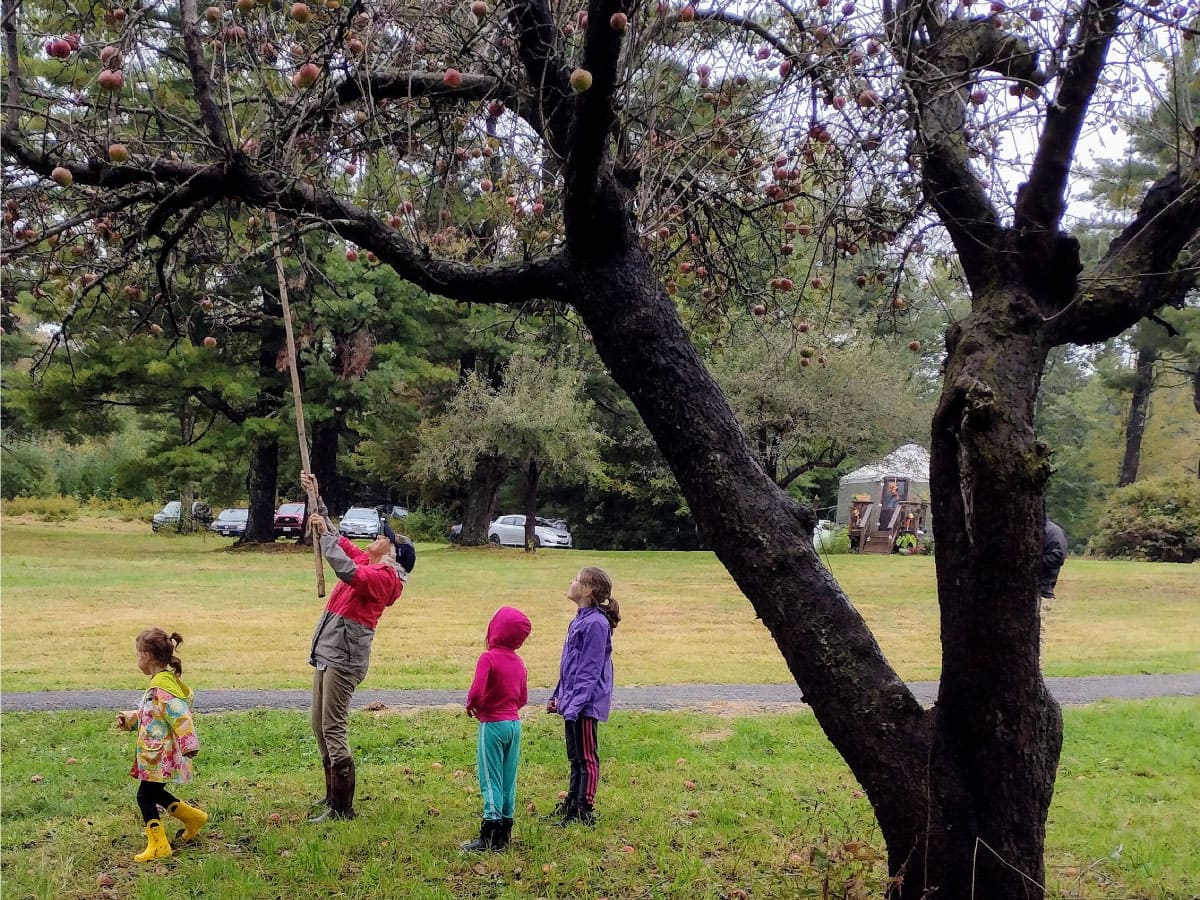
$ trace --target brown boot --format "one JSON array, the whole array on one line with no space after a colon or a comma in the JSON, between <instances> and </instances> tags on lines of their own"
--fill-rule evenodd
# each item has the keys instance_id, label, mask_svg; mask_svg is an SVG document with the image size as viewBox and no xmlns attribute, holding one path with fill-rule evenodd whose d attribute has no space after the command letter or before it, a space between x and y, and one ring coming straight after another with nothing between
<instances>
[{"instance_id":1,"label":"brown boot","mask_svg":"<svg viewBox=\"0 0 1200 900\"><path fill-rule=\"evenodd\" d=\"M331 784L330 807L326 812L309 820L315 824L331 820L356 818L356 813L353 807L353 801L356 787L355 766L353 759L344 760L331 764Z\"/></svg>"},{"instance_id":2,"label":"brown boot","mask_svg":"<svg viewBox=\"0 0 1200 900\"><path fill-rule=\"evenodd\" d=\"M308 820L311 822L324 821L323 816L327 813L331 806L333 793L333 776L331 763L327 760L323 760L323 764L325 780L325 794L323 799L314 804L314 815Z\"/></svg>"}]
</instances>

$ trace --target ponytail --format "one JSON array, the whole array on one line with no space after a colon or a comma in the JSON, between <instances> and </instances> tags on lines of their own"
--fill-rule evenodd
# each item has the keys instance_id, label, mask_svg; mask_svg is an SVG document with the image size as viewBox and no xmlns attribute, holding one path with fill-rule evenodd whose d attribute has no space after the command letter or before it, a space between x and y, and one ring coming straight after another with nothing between
<instances>
[{"instance_id":1,"label":"ponytail","mask_svg":"<svg viewBox=\"0 0 1200 900\"><path fill-rule=\"evenodd\" d=\"M591 605L600 610L608 620L611 629L615 629L621 619L620 604L612 595L612 583L610 578L603 570L596 567L586 567L580 570L580 581L588 588L591 600Z\"/></svg>"},{"instance_id":2,"label":"ponytail","mask_svg":"<svg viewBox=\"0 0 1200 900\"><path fill-rule=\"evenodd\" d=\"M139 651L145 652L161 665L171 668L177 676L182 674L182 662L176 654L177 647L183 643L183 637L177 632L173 632L169 635L161 629L155 628L143 631L137 638L135 644Z\"/></svg>"}]
</instances>

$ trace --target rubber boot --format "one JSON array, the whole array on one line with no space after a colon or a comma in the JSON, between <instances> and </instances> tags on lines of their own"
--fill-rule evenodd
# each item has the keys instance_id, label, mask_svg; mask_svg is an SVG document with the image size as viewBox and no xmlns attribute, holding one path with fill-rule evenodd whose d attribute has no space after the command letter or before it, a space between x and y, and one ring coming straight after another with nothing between
<instances>
[{"instance_id":1,"label":"rubber boot","mask_svg":"<svg viewBox=\"0 0 1200 900\"><path fill-rule=\"evenodd\" d=\"M499 820L482 819L481 822L479 835L476 839L460 844L460 849L466 852L480 852L494 849L498 830L502 827Z\"/></svg>"},{"instance_id":2,"label":"rubber boot","mask_svg":"<svg viewBox=\"0 0 1200 900\"><path fill-rule=\"evenodd\" d=\"M331 763L327 760L323 760L323 765L326 789L324 798L314 805L314 815L307 821L314 822L324 821L324 817L328 812L332 805L333 783L333 772Z\"/></svg>"},{"instance_id":3,"label":"rubber boot","mask_svg":"<svg viewBox=\"0 0 1200 900\"><path fill-rule=\"evenodd\" d=\"M576 808L575 817L575 821L588 827L593 827L596 823L596 818L593 806L585 801L580 801Z\"/></svg>"},{"instance_id":4,"label":"rubber boot","mask_svg":"<svg viewBox=\"0 0 1200 900\"><path fill-rule=\"evenodd\" d=\"M135 861L144 862L159 858L171 856L173 851L163 829L161 821L157 819L153 819L145 823L145 831L147 838L147 845L145 850L133 857Z\"/></svg>"},{"instance_id":5,"label":"rubber boot","mask_svg":"<svg viewBox=\"0 0 1200 900\"><path fill-rule=\"evenodd\" d=\"M182 801L177 801L169 806L167 811L174 817L182 822L186 828L176 833L175 837L176 841L192 841L207 822L209 817L207 813Z\"/></svg>"},{"instance_id":6,"label":"rubber boot","mask_svg":"<svg viewBox=\"0 0 1200 900\"><path fill-rule=\"evenodd\" d=\"M577 810L575 802L571 797L556 804L550 815L557 820L552 823L552 827L564 827L577 819Z\"/></svg>"},{"instance_id":7,"label":"rubber boot","mask_svg":"<svg viewBox=\"0 0 1200 900\"><path fill-rule=\"evenodd\" d=\"M331 765L331 803L327 811L309 820L312 823L320 823L331 820L352 819L356 817L353 802L356 786L355 763L352 759Z\"/></svg>"},{"instance_id":8,"label":"rubber boot","mask_svg":"<svg viewBox=\"0 0 1200 900\"><path fill-rule=\"evenodd\" d=\"M496 851L502 851L510 844L512 829L515 820L506 817L500 820L500 825L494 836L492 849Z\"/></svg>"}]
</instances>

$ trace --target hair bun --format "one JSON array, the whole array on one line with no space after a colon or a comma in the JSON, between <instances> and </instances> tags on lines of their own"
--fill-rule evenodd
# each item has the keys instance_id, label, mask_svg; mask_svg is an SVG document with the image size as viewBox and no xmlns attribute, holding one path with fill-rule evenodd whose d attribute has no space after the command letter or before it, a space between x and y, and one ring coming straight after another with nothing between
<instances>
[{"instance_id":1,"label":"hair bun","mask_svg":"<svg viewBox=\"0 0 1200 900\"><path fill-rule=\"evenodd\" d=\"M183 639L181 635L177 632L172 632L169 639L173 644L177 646L183 643Z\"/></svg>"}]
</instances>

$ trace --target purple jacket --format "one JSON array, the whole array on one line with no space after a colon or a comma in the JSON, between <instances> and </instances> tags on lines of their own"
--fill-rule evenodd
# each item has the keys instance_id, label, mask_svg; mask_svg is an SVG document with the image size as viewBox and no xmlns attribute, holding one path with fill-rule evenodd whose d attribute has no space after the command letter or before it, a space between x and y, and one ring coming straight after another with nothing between
<instances>
[{"instance_id":1,"label":"purple jacket","mask_svg":"<svg viewBox=\"0 0 1200 900\"><path fill-rule=\"evenodd\" d=\"M613 681L611 626L603 612L596 607L585 607L580 609L569 626L561 657L559 680L552 695L557 701L557 712L567 720L576 720L582 717L594 718L601 722L607 721L611 705Z\"/></svg>"}]
</instances>

